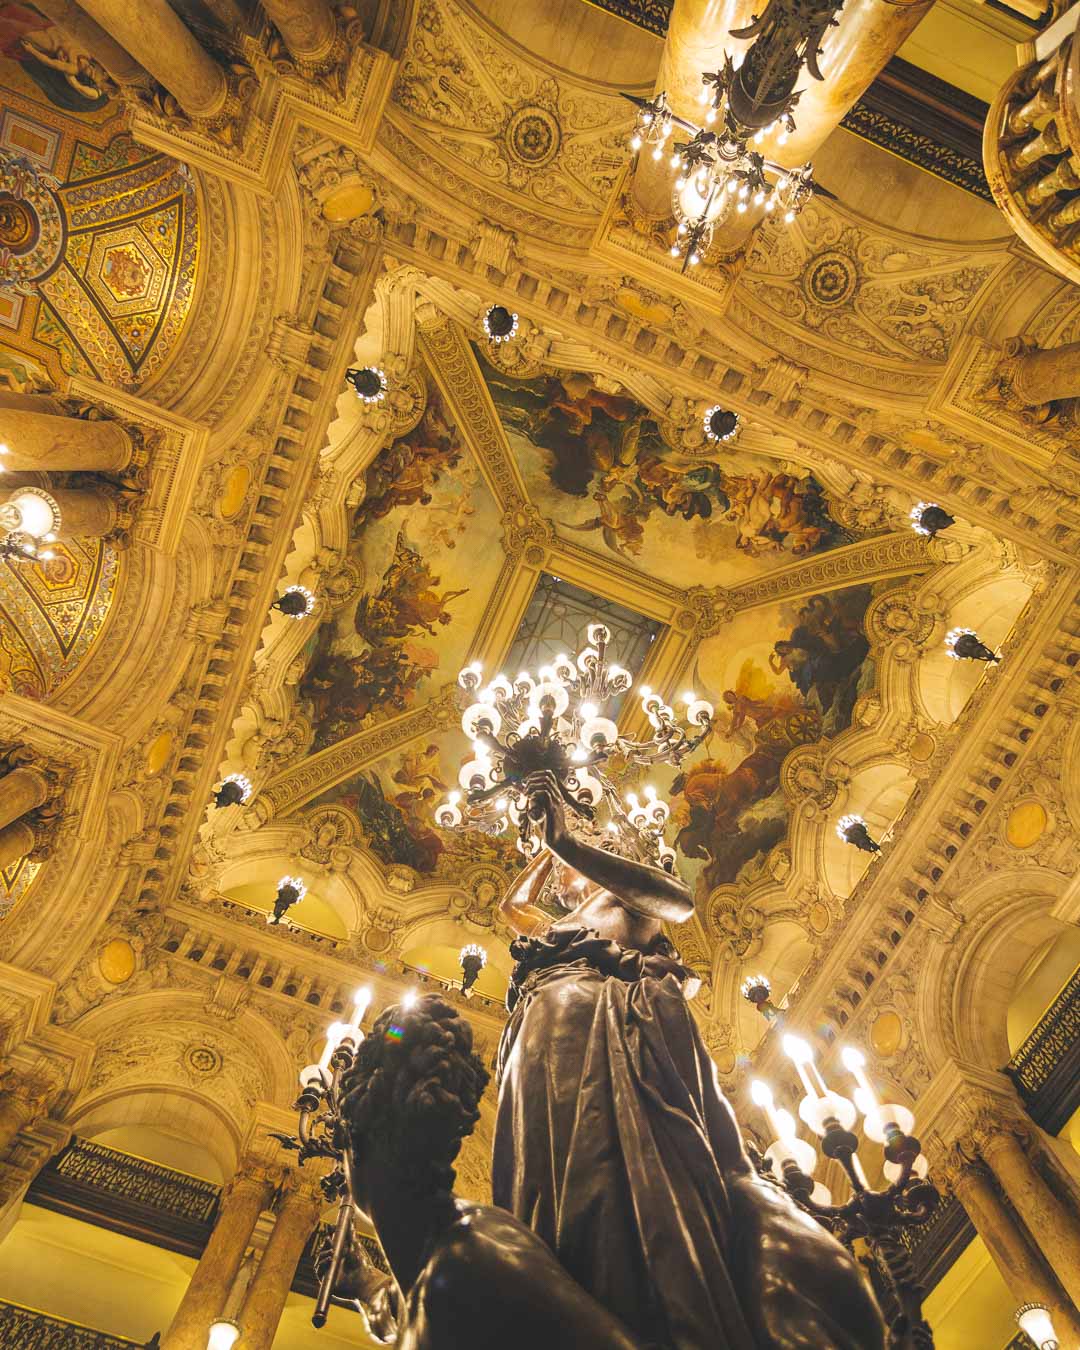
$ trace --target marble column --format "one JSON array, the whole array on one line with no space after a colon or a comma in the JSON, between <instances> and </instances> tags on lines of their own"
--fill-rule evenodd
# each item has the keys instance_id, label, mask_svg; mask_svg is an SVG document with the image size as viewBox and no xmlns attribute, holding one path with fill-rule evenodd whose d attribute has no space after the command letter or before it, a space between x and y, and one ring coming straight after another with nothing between
<instances>
[{"instance_id":1,"label":"marble column","mask_svg":"<svg viewBox=\"0 0 1080 1350\"><path fill-rule=\"evenodd\" d=\"M239 1350L270 1350L301 1254L314 1228L325 1202L321 1195L308 1184L294 1181L281 1200L274 1227L251 1284L238 1320L242 1329Z\"/></svg>"},{"instance_id":2,"label":"marble column","mask_svg":"<svg viewBox=\"0 0 1080 1350\"><path fill-rule=\"evenodd\" d=\"M132 457L133 444L130 436L118 422L104 420L88 420L58 414L58 405L49 397L21 396L17 407L7 400L0 401L0 439L7 447L7 452L0 457L0 468L12 471L120 471L127 467Z\"/></svg>"},{"instance_id":3,"label":"marble column","mask_svg":"<svg viewBox=\"0 0 1080 1350\"><path fill-rule=\"evenodd\" d=\"M104 487L78 488L50 488L49 493L55 499L60 511L60 526L56 536L60 539L85 538L102 538L116 527L118 516L117 500Z\"/></svg>"},{"instance_id":4,"label":"marble column","mask_svg":"<svg viewBox=\"0 0 1080 1350\"><path fill-rule=\"evenodd\" d=\"M263 0L264 9L280 33L291 54L298 59L308 61L320 61L328 55L333 45L336 34L335 19L328 0Z\"/></svg>"},{"instance_id":5,"label":"marble column","mask_svg":"<svg viewBox=\"0 0 1080 1350\"><path fill-rule=\"evenodd\" d=\"M42 0L35 5L71 39L75 46L84 51L99 63L118 84L134 84L145 78L147 72L126 50L72 0Z\"/></svg>"},{"instance_id":6,"label":"marble column","mask_svg":"<svg viewBox=\"0 0 1080 1350\"><path fill-rule=\"evenodd\" d=\"M1049 1307L1065 1344L1080 1344L1080 1323L1072 1309L1030 1245L1028 1239L999 1197L987 1167L955 1150L947 1170L948 1179L959 1201L988 1250L995 1265L1018 1305L1030 1301L1042 1302Z\"/></svg>"},{"instance_id":7,"label":"marble column","mask_svg":"<svg viewBox=\"0 0 1080 1350\"><path fill-rule=\"evenodd\" d=\"M44 804L50 793L49 782L45 774L32 766L20 766L0 777L0 828L7 826L29 812Z\"/></svg>"},{"instance_id":8,"label":"marble column","mask_svg":"<svg viewBox=\"0 0 1080 1350\"><path fill-rule=\"evenodd\" d=\"M1010 394L1021 404L1034 408L1058 400L1080 397L1080 341L1043 350L1020 338L1012 338L1005 342L997 376L1005 392Z\"/></svg>"},{"instance_id":9,"label":"marble column","mask_svg":"<svg viewBox=\"0 0 1080 1350\"><path fill-rule=\"evenodd\" d=\"M197 40L166 0L81 0L81 6L148 71L153 78L172 94L185 112L193 117L212 117L221 111L227 96L227 84L223 71Z\"/></svg>"},{"instance_id":10,"label":"marble column","mask_svg":"<svg viewBox=\"0 0 1080 1350\"><path fill-rule=\"evenodd\" d=\"M733 54L744 49L747 43L729 38L729 31L747 25L756 9L753 0L675 0L670 16L655 89L666 92L669 105L674 113L696 123L701 123L705 108L700 101L702 72L722 69L726 50ZM675 175L670 166L671 141L685 138L679 133L670 137L665 156L655 161L650 148L643 148L634 171L633 196L636 206L647 215L668 218L672 213L671 199Z\"/></svg>"},{"instance_id":11,"label":"marble column","mask_svg":"<svg viewBox=\"0 0 1080 1350\"><path fill-rule=\"evenodd\" d=\"M222 1192L214 1228L177 1311L163 1338L161 1350L205 1350L210 1324L223 1313L230 1290L239 1270L259 1216L269 1203L272 1191L271 1173L257 1165L249 1165L238 1172Z\"/></svg>"},{"instance_id":12,"label":"marble column","mask_svg":"<svg viewBox=\"0 0 1080 1350\"><path fill-rule=\"evenodd\" d=\"M26 820L16 820L0 829L0 869L9 868L32 851L36 842L35 831Z\"/></svg>"},{"instance_id":13,"label":"marble column","mask_svg":"<svg viewBox=\"0 0 1080 1350\"><path fill-rule=\"evenodd\" d=\"M1080 1309L1080 1224L1038 1171L1028 1151L1038 1146L1026 1131L1023 1140L1009 1121L1005 1118L990 1132L984 1132L980 1141L983 1156L1049 1265L1076 1307Z\"/></svg>"}]
</instances>

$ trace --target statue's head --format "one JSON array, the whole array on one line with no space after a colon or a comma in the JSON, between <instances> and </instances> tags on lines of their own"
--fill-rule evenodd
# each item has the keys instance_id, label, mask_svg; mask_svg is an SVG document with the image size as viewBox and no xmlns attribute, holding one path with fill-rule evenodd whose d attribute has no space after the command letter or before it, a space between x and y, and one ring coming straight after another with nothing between
<instances>
[{"instance_id":1,"label":"statue's head","mask_svg":"<svg viewBox=\"0 0 1080 1350\"><path fill-rule=\"evenodd\" d=\"M435 993L420 997L413 1006L395 1005L381 1012L342 1082L354 1181L354 1202L367 1213L368 1201L364 1179L369 1162L390 1170L412 1191L451 1197L454 1178L453 1162L479 1116L478 1103L490 1075L472 1049L472 1028L447 1001Z\"/></svg>"}]
</instances>

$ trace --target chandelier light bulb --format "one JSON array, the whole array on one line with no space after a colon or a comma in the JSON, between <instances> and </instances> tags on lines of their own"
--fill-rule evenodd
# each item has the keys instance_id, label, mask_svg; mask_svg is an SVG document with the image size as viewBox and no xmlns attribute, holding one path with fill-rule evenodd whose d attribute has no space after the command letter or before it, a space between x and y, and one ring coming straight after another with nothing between
<instances>
[{"instance_id":1,"label":"chandelier light bulb","mask_svg":"<svg viewBox=\"0 0 1080 1350\"><path fill-rule=\"evenodd\" d=\"M774 1099L772 1091L768 1084L761 1080L757 1079L751 1081L751 1096L754 1103L761 1107L773 1107Z\"/></svg>"},{"instance_id":2,"label":"chandelier light bulb","mask_svg":"<svg viewBox=\"0 0 1080 1350\"><path fill-rule=\"evenodd\" d=\"M403 1009L410 1010L416 1007L419 999L419 994L414 989L408 989L403 994L400 1002Z\"/></svg>"},{"instance_id":3,"label":"chandelier light bulb","mask_svg":"<svg viewBox=\"0 0 1080 1350\"><path fill-rule=\"evenodd\" d=\"M1059 1343L1049 1310L1043 1303L1029 1302L1018 1308L1015 1315L1018 1324L1038 1350L1058 1350Z\"/></svg>"},{"instance_id":4,"label":"chandelier light bulb","mask_svg":"<svg viewBox=\"0 0 1080 1350\"><path fill-rule=\"evenodd\" d=\"M373 990L368 986L364 986L355 991L353 999L354 1005L352 1016L350 1020L350 1026L354 1031L358 1031L373 997Z\"/></svg>"},{"instance_id":5,"label":"chandelier light bulb","mask_svg":"<svg viewBox=\"0 0 1080 1350\"><path fill-rule=\"evenodd\" d=\"M231 1350L240 1334L241 1328L236 1322L229 1319L220 1318L211 1323L207 1345L207 1350Z\"/></svg>"},{"instance_id":6,"label":"chandelier light bulb","mask_svg":"<svg viewBox=\"0 0 1080 1350\"><path fill-rule=\"evenodd\" d=\"M377 404L385 399L389 387L384 370L375 366L367 366L360 368L351 368L345 372L345 380L353 389L359 399L366 404Z\"/></svg>"},{"instance_id":7,"label":"chandelier light bulb","mask_svg":"<svg viewBox=\"0 0 1080 1350\"><path fill-rule=\"evenodd\" d=\"M841 1055L841 1060L845 1068L855 1074L864 1067L866 1061L863 1053L856 1048L848 1046L843 1048Z\"/></svg>"},{"instance_id":8,"label":"chandelier light bulb","mask_svg":"<svg viewBox=\"0 0 1080 1350\"><path fill-rule=\"evenodd\" d=\"M813 1061L813 1050L807 1042L793 1034L789 1033L783 1037L782 1046L784 1052L796 1066L805 1066Z\"/></svg>"},{"instance_id":9,"label":"chandelier light bulb","mask_svg":"<svg viewBox=\"0 0 1080 1350\"><path fill-rule=\"evenodd\" d=\"M642 145L642 139L640 135L634 134L630 140L630 146L633 151L636 152L640 150Z\"/></svg>"}]
</instances>

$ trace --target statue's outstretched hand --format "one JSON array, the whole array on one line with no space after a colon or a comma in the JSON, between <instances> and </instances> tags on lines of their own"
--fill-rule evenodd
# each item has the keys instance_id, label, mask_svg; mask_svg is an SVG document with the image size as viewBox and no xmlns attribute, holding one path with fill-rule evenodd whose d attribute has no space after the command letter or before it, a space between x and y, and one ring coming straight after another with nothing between
<instances>
[{"instance_id":1,"label":"statue's outstretched hand","mask_svg":"<svg viewBox=\"0 0 1080 1350\"><path fill-rule=\"evenodd\" d=\"M544 842L553 849L566 835L565 814L559 784L552 770L542 770L529 775L524 781L523 787L527 797L526 809L529 820L543 826Z\"/></svg>"}]
</instances>

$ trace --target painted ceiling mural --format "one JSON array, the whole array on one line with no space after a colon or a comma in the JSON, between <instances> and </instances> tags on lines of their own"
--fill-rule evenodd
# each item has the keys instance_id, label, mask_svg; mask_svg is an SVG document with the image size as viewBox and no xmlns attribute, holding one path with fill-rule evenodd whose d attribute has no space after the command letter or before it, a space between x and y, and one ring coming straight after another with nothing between
<instances>
[{"instance_id":1,"label":"painted ceiling mural","mask_svg":"<svg viewBox=\"0 0 1080 1350\"><path fill-rule=\"evenodd\" d=\"M53 560L30 565L0 561L0 691L10 691L27 698L44 699L73 673L92 649L109 615L119 573L119 556L109 544L93 539L78 539L52 545Z\"/></svg>"},{"instance_id":2,"label":"painted ceiling mural","mask_svg":"<svg viewBox=\"0 0 1080 1350\"><path fill-rule=\"evenodd\" d=\"M349 560L360 579L359 591L323 622L308 648L308 664L299 686L304 709L315 726L315 751L426 701L439 686L455 679L480 616L491 595L502 562L500 514L492 496L482 482L475 461L448 417L439 394L433 393L418 427L378 454L364 475L362 501L351 510Z\"/></svg>"},{"instance_id":3,"label":"painted ceiling mural","mask_svg":"<svg viewBox=\"0 0 1080 1350\"><path fill-rule=\"evenodd\" d=\"M585 372L562 372L517 379L494 368L473 348L513 453L541 513L551 516L560 535L632 562L642 570L674 585L685 584L687 564L692 561L702 583L727 586L777 565L849 542L851 538L829 517L820 484L802 468L726 447L712 458L677 453L665 442L655 417L631 397L606 392Z\"/></svg>"},{"instance_id":4,"label":"painted ceiling mural","mask_svg":"<svg viewBox=\"0 0 1080 1350\"><path fill-rule=\"evenodd\" d=\"M717 731L686 768L667 783L672 811L669 838L682 857L684 874L695 881L699 903L717 886L754 881L770 849L781 843L787 835L791 810L779 782L782 762L796 747L830 740L850 727L855 700L874 689L876 673L862 621L870 601L892 582L843 588L737 615L721 634L702 643L695 656L693 683L717 707Z\"/></svg>"},{"instance_id":5,"label":"painted ceiling mural","mask_svg":"<svg viewBox=\"0 0 1080 1350\"><path fill-rule=\"evenodd\" d=\"M490 392L502 434L530 502L581 559L595 558L599 576L615 557L665 586L732 585L854 541L831 517L822 486L803 467L721 445L706 458L671 449L654 414L626 393L581 372L544 372L521 379L496 370L474 343L475 372ZM315 727L311 752L319 752L392 717L419 711L457 677L503 572L503 512L482 478L472 447L484 440L479 428L455 423L438 389L438 358L426 378L432 392L419 426L380 451L351 492L349 564L355 584L310 640L299 690L302 710ZM856 700L873 689L877 673L863 625L866 609L887 581L835 588L757 604L735 615L717 635L688 646L684 678L717 708L716 731L682 769L651 775L673 808L669 835L700 904L718 887L751 885L767 872L769 853L787 839L791 812L781 784L781 766L792 749L833 739L851 725ZM456 789L471 747L450 716L452 729L417 734L320 791L299 809L315 828L365 849L388 873L405 868L420 886L458 882L469 868L485 866L509 878L521 863L513 839L435 825L434 808ZM559 651L577 651L588 623L602 613L619 636L617 660L632 660L639 684L648 681L653 644L666 629L635 609L634 582L616 599L560 579L551 564L541 574L500 665L533 669ZM455 408L478 406L455 391ZM625 772L625 787L637 786L636 770Z\"/></svg>"},{"instance_id":6,"label":"painted ceiling mural","mask_svg":"<svg viewBox=\"0 0 1080 1350\"><path fill-rule=\"evenodd\" d=\"M122 129L123 108L108 75L32 5L0 4L0 79L5 87L5 104L0 120L0 255L5 282L0 286L0 347L10 359L22 356L44 362L54 385L65 375L83 375L133 390L159 369L182 331L194 294L199 244L198 212L194 185L186 170L171 159L137 145Z\"/></svg>"}]
</instances>

